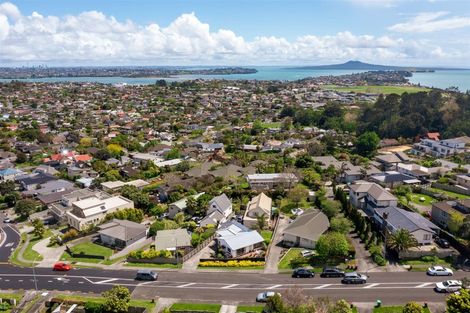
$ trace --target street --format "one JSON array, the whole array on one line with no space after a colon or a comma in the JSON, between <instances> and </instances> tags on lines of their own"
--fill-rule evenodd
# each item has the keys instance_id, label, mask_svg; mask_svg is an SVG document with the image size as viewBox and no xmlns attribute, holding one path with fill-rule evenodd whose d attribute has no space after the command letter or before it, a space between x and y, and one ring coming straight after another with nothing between
<instances>
[{"instance_id":1,"label":"street","mask_svg":"<svg viewBox=\"0 0 470 313\"><path fill-rule=\"evenodd\" d=\"M34 277L36 277L38 289L43 290L77 291L99 293L108 289L115 285L124 285L133 291L133 297L140 298L168 297L196 301L226 302L230 300L234 303L252 303L257 293L268 290L281 292L291 288L302 288L306 294L337 299L341 298L351 302L372 302L380 298L384 303L401 304L411 300L426 302L443 302L446 295L437 293L433 289L435 282L446 280L449 277L430 277L420 272L394 273L372 273L366 285L342 285L339 278L321 278L317 276L312 279L296 279L284 274L261 274L218 272L220 273L182 273L171 271L159 271L159 277L157 281L148 282L134 281L135 270L115 270L77 269L64 273L42 268L35 269L35 276L31 268L20 268L4 265L0 265L0 289L35 289ZM461 279L469 274L458 272L452 279Z\"/></svg>"},{"instance_id":2,"label":"street","mask_svg":"<svg viewBox=\"0 0 470 313\"><path fill-rule=\"evenodd\" d=\"M5 215L2 213L0 213L0 263L4 262L8 262L10 255L16 248L20 241L20 236L17 230L11 224L4 223Z\"/></svg>"}]
</instances>

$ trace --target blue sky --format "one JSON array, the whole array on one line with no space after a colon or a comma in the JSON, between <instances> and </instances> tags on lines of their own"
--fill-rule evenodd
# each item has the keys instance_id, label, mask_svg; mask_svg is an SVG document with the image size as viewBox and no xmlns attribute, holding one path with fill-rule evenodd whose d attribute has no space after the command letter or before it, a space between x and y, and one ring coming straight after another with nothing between
<instances>
[{"instance_id":1,"label":"blue sky","mask_svg":"<svg viewBox=\"0 0 470 313\"><path fill-rule=\"evenodd\" d=\"M22 64L27 61L42 64L225 64L264 64L268 65L285 64L319 64L332 63L354 59L377 63L399 62L405 65L469 66L470 28L470 1L420 0L335 0L331 1L295 0L244 0L240 1L218 0L173 0L169 1L149 0L83 0L77 1L41 0L31 1L16 1L0 4L0 64Z\"/></svg>"}]
</instances>

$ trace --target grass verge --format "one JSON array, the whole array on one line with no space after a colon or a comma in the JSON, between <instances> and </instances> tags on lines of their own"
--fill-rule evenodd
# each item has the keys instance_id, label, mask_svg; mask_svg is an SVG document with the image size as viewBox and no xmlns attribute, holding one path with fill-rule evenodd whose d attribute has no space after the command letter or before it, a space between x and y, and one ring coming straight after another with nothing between
<instances>
[{"instance_id":1,"label":"grass verge","mask_svg":"<svg viewBox=\"0 0 470 313\"><path fill-rule=\"evenodd\" d=\"M77 301L86 302L90 301L98 303L104 303L105 299L101 297L91 297L81 296L62 294L57 295L53 298L61 299L69 301ZM131 299L130 304L132 306L138 307L142 307L146 308L150 311L151 310L155 307L156 303L152 303L152 301L150 300L136 299Z\"/></svg>"},{"instance_id":2,"label":"grass verge","mask_svg":"<svg viewBox=\"0 0 470 313\"><path fill-rule=\"evenodd\" d=\"M373 313L402 313L403 311L403 306L385 306L383 307L374 308L373 310ZM424 313L430 313L430 312L429 308L424 308Z\"/></svg>"},{"instance_id":3,"label":"grass verge","mask_svg":"<svg viewBox=\"0 0 470 313\"><path fill-rule=\"evenodd\" d=\"M263 305L256 305L252 306L238 306L237 309L237 313L244 313L253 312L260 313L263 311L264 307Z\"/></svg>"},{"instance_id":4,"label":"grass verge","mask_svg":"<svg viewBox=\"0 0 470 313\"><path fill-rule=\"evenodd\" d=\"M175 303L170 307L170 311L200 311L215 312L219 312L222 305L218 304L214 304L194 303Z\"/></svg>"}]
</instances>

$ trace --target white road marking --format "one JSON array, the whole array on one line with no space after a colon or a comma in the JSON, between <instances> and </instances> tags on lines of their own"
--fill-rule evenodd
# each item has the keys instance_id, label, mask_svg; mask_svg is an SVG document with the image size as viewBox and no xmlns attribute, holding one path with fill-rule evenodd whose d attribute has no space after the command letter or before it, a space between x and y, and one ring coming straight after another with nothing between
<instances>
[{"instance_id":1,"label":"white road marking","mask_svg":"<svg viewBox=\"0 0 470 313\"><path fill-rule=\"evenodd\" d=\"M222 287L222 289L227 289L238 286L240 284L233 284L231 285L230 285Z\"/></svg>"},{"instance_id":2,"label":"white road marking","mask_svg":"<svg viewBox=\"0 0 470 313\"><path fill-rule=\"evenodd\" d=\"M367 289L372 288L377 286L381 284L378 283L375 283L368 285L362 288Z\"/></svg>"},{"instance_id":3,"label":"white road marking","mask_svg":"<svg viewBox=\"0 0 470 313\"><path fill-rule=\"evenodd\" d=\"M104 280L102 281L96 282L96 284L103 284L118 280L119 279L113 278L111 279Z\"/></svg>"},{"instance_id":4,"label":"white road marking","mask_svg":"<svg viewBox=\"0 0 470 313\"><path fill-rule=\"evenodd\" d=\"M195 283L189 283L185 284L177 286L177 288L183 288L191 286L197 284Z\"/></svg>"},{"instance_id":5,"label":"white road marking","mask_svg":"<svg viewBox=\"0 0 470 313\"><path fill-rule=\"evenodd\" d=\"M22 237L21 236L21 234L15 229L9 225L7 226L14 231L14 232L18 234L18 236Z\"/></svg>"},{"instance_id":6,"label":"white road marking","mask_svg":"<svg viewBox=\"0 0 470 313\"><path fill-rule=\"evenodd\" d=\"M9 279L5 279L6 283L7 282L11 281Z\"/></svg>"},{"instance_id":7,"label":"white road marking","mask_svg":"<svg viewBox=\"0 0 470 313\"><path fill-rule=\"evenodd\" d=\"M14 245L14 243L12 242L8 243L4 246L6 247L10 247Z\"/></svg>"},{"instance_id":8,"label":"white road marking","mask_svg":"<svg viewBox=\"0 0 470 313\"><path fill-rule=\"evenodd\" d=\"M148 281L146 282L140 283L136 286L140 286L150 284L156 282L154 281Z\"/></svg>"},{"instance_id":9,"label":"white road marking","mask_svg":"<svg viewBox=\"0 0 470 313\"><path fill-rule=\"evenodd\" d=\"M84 282L83 281L79 281L78 284L84 284Z\"/></svg>"},{"instance_id":10,"label":"white road marking","mask_svg":"<svg viewBox=\"0 0 470 313\"><path fill-rule=\"evenodd\" d=\"M51 283L54 281L49 280L46 282Z\"/></svg>"},{"instance_id":11,"label":"white road marking","mask_svg":"<svg viewBox=\"0 0 470 313\"><path fill-rule=\"evenodd\" d=\"M2 230L4 229L0 229L0 235L2 239L2 241L0 243L0 247L2 247L5 242L7 238L6 233Z\"/></svg>"},{"instance_id":12,"label":"white road marking","mask_svg":"<svg viewBox=\"0 0 470 313\"><path fill-rule=\"evenodd\" d=\"M283 285L274 285L267 288L268 289L273 289L281 287Z\"/></svg>"},{"instance_id":13,"label":"white road marking","mask_svg":"<svg viewBox=\"0 0 470 313\"><path fill-rule=\"evenodd\" d=\"M415 287L416 288L423 288L433 284L434 283L424 283L422 284L421 284Z\"/></svg>"},{"instance_id":14,"label":"white road marking","mask_svg":"<svg viewBox=\"0 0 470 313\"><path fill-rule=\"evenodd\" d=\"M18 280L18 282L23 282L23 280Z\"/></svg>"},{"instance_id":15,"label":"white road marking","mask_svg":"<svg viewBox=\"0 0 470 313\"><path fill-rule=\"evenodd\" d=\"M322 289L326 287L333 285L331 284L324 284L322 285L321 285L317 287L313 288L314 289Z\"/></svg>"}]
</instances>

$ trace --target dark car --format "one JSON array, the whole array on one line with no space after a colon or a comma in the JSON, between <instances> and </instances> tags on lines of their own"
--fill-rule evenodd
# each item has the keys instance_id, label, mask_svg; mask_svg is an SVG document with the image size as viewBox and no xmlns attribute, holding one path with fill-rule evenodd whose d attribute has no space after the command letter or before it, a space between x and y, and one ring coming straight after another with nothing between
<instances>
[{"instance_id":1,"label":"dark car","mask_svg":"<svg viewBox=\"0 0 470 313\"><path fill-rule=\"evenodd\" d=\"M158 276L158 274L152 271L148 270L139 270L137 273L135 280L144 280L153 281L157 280Z\"/></svg>"},{"instance_id":2,"label":"dark car","mask_svg":"<svg viewBox=\"0 0 470 313\"><path fill-rule=\"evenodd\" d=\"M316 275L313 272L307 269L303 268L298 268L293 271L292 276L294 278L312 278Z\"/></svg>"},{"instance_id":3,"label":"dark car","mask_svg":"<svg viewBox=\"0 0 470 313\"><path fill-rule=\"evenodd\" d=\"M324 278L335 277L344 277L345 273L345 272L337 268L332 267L330 268L324 268L321 274L320 273L320 277Z\"/></svg>"},{"instance_id":4,"label":"dark car","mask_svg":"<svg viewBox=\"0 0 470 313\"><path fill-rule=\"evenodd\" d=\"M448 248L450 247L450 243L446 240L442 238L436 238L435 240L436 244L440 246L442 248Z\"/></svg>"},{"instance_id":5,"label":"dark car","mask_svg":"<svg viewBox=\"0 0 470 313\"><path fill-rule=\"evenodd\" d=\"M343 278L341 282L344 284L365 284L367 281L367 276L354 272L350 272L352 273L345 273Z\"/></svg>"}]
</instances>

